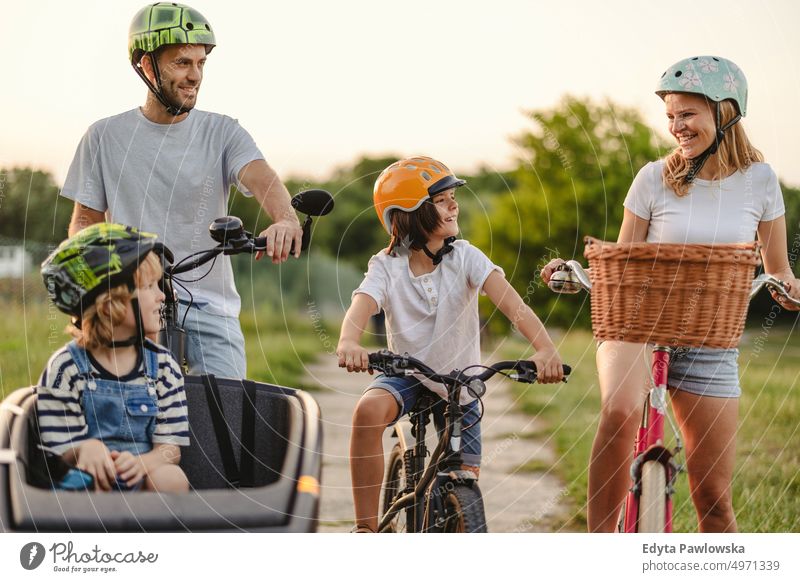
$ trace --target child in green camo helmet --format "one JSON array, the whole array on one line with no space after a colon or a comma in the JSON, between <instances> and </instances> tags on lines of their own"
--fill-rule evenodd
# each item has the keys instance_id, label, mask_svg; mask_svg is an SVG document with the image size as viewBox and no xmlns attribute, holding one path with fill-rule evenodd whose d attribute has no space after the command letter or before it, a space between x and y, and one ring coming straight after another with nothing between
<instances>
[{"instance_id":1,"label":"child in green camo helmet","mask_svg":"<svg viewBox=\"0 0 800 582\"><path fill-rule=\"evenodd\" d=\"M54 304L73 319L69 329L74 339L52 355L38 383L37 410L42 443L63 456L64 460L91 474L98 490L117 490L188 491L188 481L179 466L180 447L189 445L188 421L182 375L170 352L145 338L160 330L160 310L164 297L159 287L161 267L155 235L117 224L97 223L84 229L60 245L43 263L41 269L45 285Z\"/></svg>"},{"instance_id":2,"label":"child in green camo helmet","mask_svg":"<svg viewBox=\"0 0 800 582\"><path fill-rule=\"evenodd\" d=\"M783 281L791 295L800 299L800 282L793 274L787 254L785 208L777 176L749 140L740 120L747 114L748 85L742 70L730 60L716 56L694 56L675 63L662 74L654 91L664 102L668 130L678 146L664 158L647 164L638 173L627 194L618 243L640 242L689 244L742 243L761 240L764 269ZM740 393L738 349L715 349L702 347L678 349L670 361L668 384L673 409L684 440L689 484L701 532L733 532L737 527L731 494ZM631 463L630 446L639 424L641 408L649 380L650 346L630 342L606 341L596 348L601 398L601 414L589 465L588 524L590 531L613 532L628 488ZM554 259L541 272L546 282L562 260ZM785 309L798 309L773 294Z\"/></svg>"}]
</instances>

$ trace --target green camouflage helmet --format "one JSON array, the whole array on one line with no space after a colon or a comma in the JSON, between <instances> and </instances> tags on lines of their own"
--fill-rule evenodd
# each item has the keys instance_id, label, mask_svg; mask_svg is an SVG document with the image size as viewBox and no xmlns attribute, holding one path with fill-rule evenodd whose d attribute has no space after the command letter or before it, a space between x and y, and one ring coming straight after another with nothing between
<instances>
[{"instance_id":1,"label":"green camouflage helmet","mask_svg":"<svg viewBox=\"0 0 800 582\"><path fill-rule=\"evenodd\" d=\"M138 63L144 53L154 51L163 46L174 44L201 44L206 45L206 53L210 52L215 45L215 37L210 24L198 11L186 5L168 2L160 2L142 8L133 18L130 26L128 44L130 61L134 64Z\"/></svg>"},{"instance_id":2,"label":"green camouflage helmet","mask_svg":"<svg viewBox=\"0 0 800 582\"><path fill-rule=\"evenodd\" d=\"M133 276L141 261L156 245L156 235L139 231L135 228L111 223L98 223L85 228L60 244L41 265L41 273L50 297L61 312L80 318L82 310L91 306L98 295L102 292L126 283L132 286Z\"/></svg>"},{"instance_id":3,"label":"green camouflage helmet","mask_svg":"<svg viewBox=\"0 0 800 582\"><path fill-rule=\"evenodd\" d=\"M746 116L747 96L748 90L746 78L740 68L729 60L720 57L710 56L698 56L682 60L670 67L662 76L656 88L656 94L663 99L666 94L675 92L700 94L716 102L720 102L729 99L733 101L742 117Z\"/></svg>"}]
</instances>

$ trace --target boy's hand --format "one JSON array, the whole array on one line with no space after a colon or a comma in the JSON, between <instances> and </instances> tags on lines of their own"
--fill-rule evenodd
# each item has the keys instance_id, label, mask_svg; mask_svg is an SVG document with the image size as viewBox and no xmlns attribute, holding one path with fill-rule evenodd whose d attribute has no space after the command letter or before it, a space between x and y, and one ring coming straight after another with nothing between
<instances>
[{"instance_id":1,"label":"boy's hand","mask_svg":"<svg viewBox=\"0 0 800 582\"><path fill-rule=\"evenodd\" d=\"M373 372L369 367L368 352L356 342L351 340L341 340L337 348L337 352L339 367L346 367L349 372L357 372L368 371L371 375Z\"/></svg>"},{"instance_id":2,"label":"boy's hand","mask_svg":"<svg viewBox=\"0 0 800 582\"><path fill-rule=\"evenodd\" d=\"M107 447L100 440L94 439L89 439L81 444L78 448L76 459L76 467L92 475L97 488L103 491L110 491L112 484L116 478L116 473L113 460Z\"/></svg>"},{"instance_id":3,"label":"boy's hand","mask_svg":"<svg viewBox=\"0 0 800 582\"><path fill-rule=\"evenodd\" d=\"M550 278L560 265L565 264L564 260L559 258L555 258L546 264L542 269L540 275L542 279L545 283L549 283Z\"/></svg>"},{"instance_id":4,"label":"boy's hand","mask_svg":"<svg viewBox=\"0 0 800 582\"><path fill-rule=\"evenodd\" d=\"M558 382L563 379L563 363L556 349L554 348L545 348L537 351L534 356L529 359L536 364L537 370L537 382L545 384Z\"/></svg>"},{"instance_id":5,"label":"boy's hand","mask_svg":"<svg viewBox=\"0 0 800 582\"><path fill-rule=\"evenodd\" d=\"M140 458L127 451L111 451L111 458L113 459L117 477L131 487L145 477L145 466Z\"/></svg>"}]
</instances>

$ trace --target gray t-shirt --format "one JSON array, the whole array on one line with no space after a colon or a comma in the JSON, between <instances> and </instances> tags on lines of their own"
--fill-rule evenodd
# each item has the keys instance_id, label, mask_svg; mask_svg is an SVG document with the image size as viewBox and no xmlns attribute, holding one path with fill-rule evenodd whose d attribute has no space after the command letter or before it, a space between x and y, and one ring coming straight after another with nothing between
<instances>
[{"instance_id":1,"label":"gray t-shirt","mask_svg":"<svg viewBox=\"0 0 800 582\"><path fill-rule=\"evenodd\" d=\"M732 243L749 242L755 240L759 222L775 220L785 213L784 202L776 174L767 163L753 163L745 171L738 171L721 180L712 181L695 179L687 195L679 197L665 183L662 176L664 160L648 163L641 169L634 180L624 202L625 207L639 217L650 221L646 242L679 243Z\"/></svg>"},{"instance_id":2,"label":"gray t-shirt","mask_svg":"<svg viewBox=\"0 0 800 582\"><path fill-rule=\"evenodd\" d=\"M155 234L173 251L177 262L192 253L216 246L208 233L208 224L216 218L226 215L228 195L232 184L245 191L238 179L239 171L251 161L264 158L250 135L231 117L193 109L183 121L173 124L158 124L150 121L137 108L93 123L81 140L61 192L63 196L98 211L105 212L107 220L132 226ZM211 313L238 318L241 302L235 287L229 256L219 256L208 276L197 282L187 284L197 306ZM185 279L195 279L207 271L206 265L185 275ZM181 299L188 300L187 292L176 286Z\"/></svg>"}]
</instances>

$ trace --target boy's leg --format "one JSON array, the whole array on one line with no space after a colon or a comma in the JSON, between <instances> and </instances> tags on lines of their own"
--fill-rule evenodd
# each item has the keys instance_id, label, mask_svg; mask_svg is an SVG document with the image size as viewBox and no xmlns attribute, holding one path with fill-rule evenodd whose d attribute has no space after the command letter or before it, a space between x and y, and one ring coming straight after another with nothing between
<instances>
[{"instance_id":1,"label":"boy's leg","mask_svg":"<svg viewBox=\"0 0 800 582\"><path fill-rule=\"evenodd\" d=\"M364 526L376 532L378 524L378 507L384 468L384 460L382 439L385 428L400 416L402 397L387 380L393 380L384 378L377 380L365 393L358 402L353 415L350 449L351 474L356 523L357 528Z\"/></svg>"},{"instance_id":2,"label":"boy's leg","mask_svg":"<svg viewBox=\"0 0 800 582\"><path fill-rule=\"evenodd\" d=\"M238 319L207 313L194 306L189 309L185 320L186 340L186 356L191 374L213 374L219 377L241 379L246 377L246 361L244 347L244 339ZM179 313L179 321L183 321L187 306L181 302Z\"/></svg>"},{"instance_id":3,"label":"boy's leg","mask_svg":"<svg viewBox=\"0 0 800 582\"><path fill-rule=\"evenodd\" d=\"M398 415L400 408L394 395L383 389L371 389L361 397L354 411L350 449L351 473L356 522L356 526L366 526L373 531L377 531L378 521L377 511L383 475L384 464L382 438L384 430Z\"/></svg>"},{"instance_id":4,"label":"boy's leg","mask_svg":"<svg viewBox=\"0 0 800 582\"><path fill-rule=\"evenodd\" d=\"M145 490L149 491L166 492L189 492L189 483L187 477L179 466L171 464L165 464L159 466L148 473L145 478Z\"/></svg>"}]
</instances>

